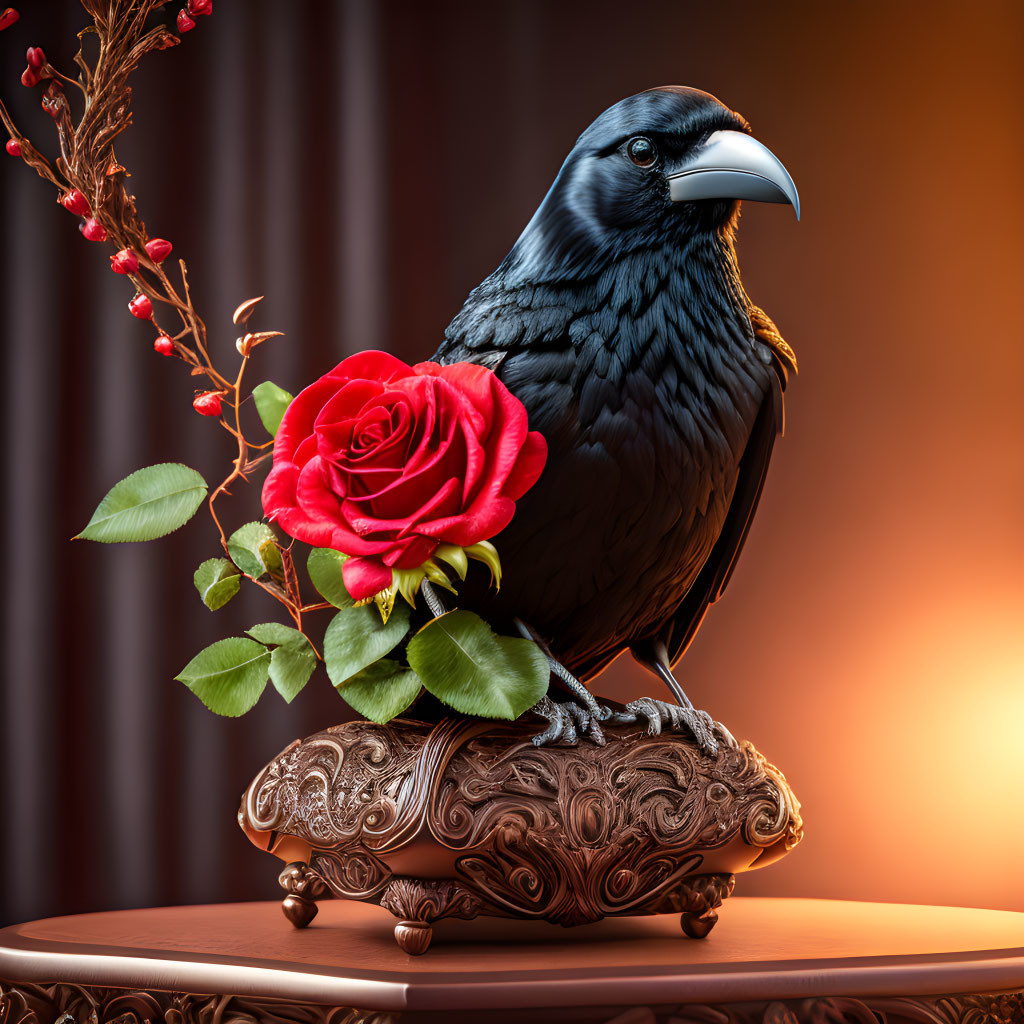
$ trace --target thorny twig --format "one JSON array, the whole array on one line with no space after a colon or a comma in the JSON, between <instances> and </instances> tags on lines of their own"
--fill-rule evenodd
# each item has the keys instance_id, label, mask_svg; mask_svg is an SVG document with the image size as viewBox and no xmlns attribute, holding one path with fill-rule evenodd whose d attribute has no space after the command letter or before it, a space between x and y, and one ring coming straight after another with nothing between
<instances>
[{"instance_id":1,"label":"thorny twig","mask_svg":"<svg viewBox=\"0 0 1024 1024\"><path fill-rule=\"evenodd\" d=\"M280 332L246 333L238 343L242 361L234 380L217 370L209 353L206 324L194 308L186 262L179 259L180 292L159 262L149 257L145 245L151 240L136 207L135 197L126 188L128 173L115 156L114 141L132 123L130 76L146 54L178 45L181 40L163 23L146 28L151 15L164 7L168 0L81 0L93 23L79 34L80 48L74 59L79 71L78 79L62 74L47 61L33 72L43 89L42 106L55 123L60 154L52 163L16 127L5 106L0 101L0 118L24 162L59 190L59 199L76 189L87 199L91 215L117 250L128 250L136 256L139 267L128 274L137 291L177 317L181 327L175 334L161 326L154 311L151 321L159 334L172 338L174 355L190 367L192 375L206 378L224 404L218 420L237 443L231 471L210 493L207 504L225 554L230 558L227 536L216 509L217 500L269 457L269 444L253 444L246 439L241 425L242 383L252 349ZM289 548L280 548L283 570L279 577L265 580L248 576L256 585L283 604L300 633L303 614L331 606L323 602L304 604ZM82 95L82 113L76 125L63 86L74 86ZM258 300L253 298L239 306L234 319L243 329ZM84 52L86 39L94 39L98 49L91 64Z\"/></svg>"}]
</instances>

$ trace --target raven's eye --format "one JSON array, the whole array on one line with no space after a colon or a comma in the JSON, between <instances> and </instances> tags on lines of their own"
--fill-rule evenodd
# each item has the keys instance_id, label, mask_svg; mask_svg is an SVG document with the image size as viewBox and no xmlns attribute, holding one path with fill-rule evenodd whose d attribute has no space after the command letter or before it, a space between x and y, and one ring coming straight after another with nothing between
<instances>
[{"instance_id":1,"label":"raven's eye","mask_svg":"<svg viewBox=\"0 0 1024 1024\"><path fill-rule=\"evenodd\" d=\"M632 162L640 167L647 168L652 166L657 160L658 156L656 147L651 140L640 135L630 140L627 145L627 153Z\"/></svg>"}]
</instances>

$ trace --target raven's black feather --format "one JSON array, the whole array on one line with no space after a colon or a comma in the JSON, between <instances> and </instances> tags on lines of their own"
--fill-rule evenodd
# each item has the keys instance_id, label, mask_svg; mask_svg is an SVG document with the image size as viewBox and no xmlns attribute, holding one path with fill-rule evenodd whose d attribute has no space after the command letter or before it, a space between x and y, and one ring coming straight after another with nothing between
<instances>
[{"instance_id":1,"label":"raven's black feather","mask_svg":"<svg viewBox=\"0 0 1024 1024\"><path fill-rule=\"evenodd\" d=\"M506 575L497 595L472 578L462 598L500 627L518 615L548 640L555 655L584 679L596 673L625 646L661 636L680 653L726 582L757 502L781 413L781 372L740 283L733 242L738 202L718 200L672 204L663 174L644 174L620 153L629 138L640 133L655 138L667 165L718 129L747 130L743 119L703 92L673 88L642 93L607 110L579 139L540 208L500 267L471 293L434 358L442 362L471 361L490 366L528 409L531 428L543 432L550 451L542 479L519 502L513 523L495 539Z\"/></svg>"}]
</instances>

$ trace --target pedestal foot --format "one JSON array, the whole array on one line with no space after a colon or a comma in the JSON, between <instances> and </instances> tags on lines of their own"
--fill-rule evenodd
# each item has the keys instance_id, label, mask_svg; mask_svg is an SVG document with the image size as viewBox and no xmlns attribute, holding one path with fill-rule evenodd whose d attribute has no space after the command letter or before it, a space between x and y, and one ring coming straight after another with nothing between
<instances>
[{"instance_id":1,"label":"pedestal foot","mask_svg":"<svg viewBox=\"0 0 1024 1024\"><path fill-rule=\"evenodd\" d=\"M315 900L327 895L326 887L320 877L304 862L291 862L281 871L278 881L288 894L282 902L282 912L295 928L304 928L314 919L318 911Z\"/></svg>"},{"instance_id":2,"label":"pedestal foot","mask_svg":"<svg viewBox=\"0 0 1024 1024\"><path fill-rule=\"evenodd\" d=\"M681 915L681 926L684 933L691 938L698 939L705 938L710 932L719 919L716 911L712 910L700 916L688 912Z\"/></svg>"},{"instance_id":3,"label":"pedestal foot","mask_svg":"<svg viewBox=\"0 0 1024 1024\"><path fill-rule=\"evenodd\" d=\"M318 912L317 904L312 900L298 895L288 895L282 902L282 912L294 927L300 929L305 927L314 919Z\"/></svg>"},{"instance_id":4,"label":"pedestal foot","mask_svg":"<svg viewBox=\"0 0 1024 1024\"><path fill-rule=\"evenodd\" d=\"M426 952L431 942L432 936L432 927L428 922L403 920L396 925L394 931L395 939L402 950L410 955L418 956Z\"/></svg>"},{"instance_id":5,"label":"pedestal foot","mask_svg":"<svg viewBox=\"0 0 1024 1024\"><path fill-rule=\"evenodd\" d=\"M398 944L406 954L417 956L426 952L431 942L433 922L447 918L456 917L469 919L478 915L480 907L478 899L456 882L432 879L419 880L399 876L390 881L381 896L380 905L399 919L393 934Z\"/></svg>"}]
</instances>

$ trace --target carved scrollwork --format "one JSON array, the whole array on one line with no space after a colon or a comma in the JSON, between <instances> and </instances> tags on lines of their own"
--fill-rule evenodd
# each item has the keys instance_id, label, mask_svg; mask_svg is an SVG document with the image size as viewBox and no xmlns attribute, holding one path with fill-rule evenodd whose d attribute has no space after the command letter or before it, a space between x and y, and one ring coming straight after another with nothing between
<instances>
[{"instance_id":1,"label":"carved scrollwork","mask_svg":"<svg viewBox=\"0 0 1024 1024\"><path fill-rule=\"evenodd\" d=\"M400 1015L389 1012L227 995L202 995L156 991L135 991L64 984L47 985L8 985L0 982L0 1024L212 1024L380 1024L397 1024Z\"/></svg>"},{"instance_id":2,"label":"carved scrollwork","mask_svg":"<svg viewBox=\"0 0 1024 1024\"><path fill-rule=\"evenodd\" d=\"M58 984L46 986L0 983L0 1024L238 1024L392 1024L419 1019L420 1015L224 995L204 995L156 991L148 992ZM864 998L860 999L837 996L804 999L624 1008L585 1013L582 1008L566 1008L564 1018L588 1024L623 1024L628 1021L649 1024L1021 1024L1024 1020L1024 991L998 993ZM533 1008L522 1010L522 1020L555 1022L563 1017L559 1010L545 1011L541 1017ZM451 1024L486 1019L486 1013L453 1011L444 1018Z\"/></svg>"},{"instance_id":3,"label":"carved scrollwork","mask_svg":"<svg viewBox=\"0 0 1024 1024\"><path fill-rule=\"evenodd\" d=\"M728 876L766 855L771 859L794 847L802 835L798 803L781 773L748 743L723 742L715 756L703 754L687 735L649 735L641 726L609 726L607 746L584 743L572 748L536 748L529 726L450 718L438 724L395 722L385 726L359 721L329 729L287 749L258 775L244 796L239 818L250 836L293 837L310 846L309 867L335 895L398 906L401 880L421 869L425 876L408 880L433 890L450 883L471 896L477 914L536 918L571 926L615 915L687 910L685 881L697 875ZM719 887L713 895L719 905L727 892Z\"/></svg>"},{"instance_id":4,"label":"carved scrollwork","mask_svg":"<svg viewBox=\"0 0 1024 1024\"><path fill-rule=\"evenodd\" d=\"M306 864L302 862L294 862L286 865L278 877L278 882L289 894L314 900L324 897L328 894L328 886L320 876Z\"/></svg>"},{"instance_id":5,"label":"carved scrollwork","mask_svg":"<svg viewBox=\"0 0 1024 1024\"><path fill-rule=\"evenodd\" d=\"M710 874L687 877L685 881L665 892L660 903L652 904L651 912L660 913L686 913L699 917L716 910L733 891L735 884L735 875Z\"/></svg>"},{"instance_id":6,"label":"carved scrollwork","mask_svg":"<svg viewBox=\"0 0 1024 1024\"><path fill-rule=\"evenodd\" d=\"M380 905L399 918L432 922L451 917L469 919L477 916L481 910L479 899L472 893L457 883L447 881L433 882L418 881L407 878L399 878L390 883L381 898Z\"/></svg>"},{"instance_id":7,"label":"carved scrollwork","mask_svg":"<svg viewBox=\"0 0 1024 1024\"><path fill-rule=\"evenodd\" d=\"M313 851L311 865L317 874L334 894L345 898L363 900L370 899L381 891L393 875L387 865L355 842L340 848Z\"/></svg>"},{"instance_id":8,"label":"carved scrollwork","mask_svg":"<svg viewBox=\"0 0 1024 1024\"><path fill-rule=\"evenodd\" d=\"M881 997L860 999L836 996L796 1000L709 1005L685 1004L671 1009L661 1008L649 1018L663 1024L1021 1024L1024 1020L1024 991L1002 993L931 996Z\"/></svg>"}]
</instances>

